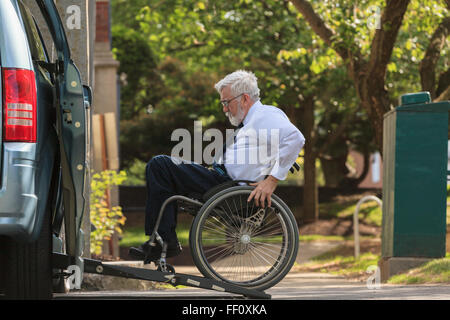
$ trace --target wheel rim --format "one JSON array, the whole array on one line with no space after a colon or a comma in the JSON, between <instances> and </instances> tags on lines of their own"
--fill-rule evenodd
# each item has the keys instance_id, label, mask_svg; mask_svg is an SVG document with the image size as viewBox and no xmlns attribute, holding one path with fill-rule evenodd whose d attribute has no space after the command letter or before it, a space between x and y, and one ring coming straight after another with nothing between
<instances>
[{"instance_id":1,"label":"wheel rim","mask_svg":"<svg viewBox=\"0 0 450 320\"><path fill-rule=\"evenodd\" d=\"M256 285L260 282L265 282L269 280L280 272L287 257L288 247L288 235L286 223L281 215L280 206L272 200L272 208L257 208L253 202L247 203L248 195L242 194L232 195L217 203L204 218L200 233L201 253L210 270L219 278L224 280L242 285L249 284Z\"/></svg>"}]
</instances>

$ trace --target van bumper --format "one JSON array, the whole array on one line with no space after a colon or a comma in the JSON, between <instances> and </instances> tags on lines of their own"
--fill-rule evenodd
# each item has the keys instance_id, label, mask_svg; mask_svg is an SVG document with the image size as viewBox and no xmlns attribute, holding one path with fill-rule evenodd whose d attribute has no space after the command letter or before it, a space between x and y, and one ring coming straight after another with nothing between
<instances>
[{"instance_id":1,"label":"van bumper","mask_svg":"<svg viewBox=\"0 0 450 320\"><path fill-rule=\"evenodd\" d=\"M36 218L38 203L38 198L36 190L36 177L38 165L36 158L36 143L3 143L3 159L2 178L0 192L0 235L4 235L9 236L19 241L28 241L33 233L36 223Z\"/></svg>"}]
</instances>

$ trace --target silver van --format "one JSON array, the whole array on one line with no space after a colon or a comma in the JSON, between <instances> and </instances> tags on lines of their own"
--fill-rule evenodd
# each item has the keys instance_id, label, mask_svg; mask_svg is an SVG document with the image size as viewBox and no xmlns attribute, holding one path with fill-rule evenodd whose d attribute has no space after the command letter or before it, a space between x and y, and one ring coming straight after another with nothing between
<instances>
[{"instance_id":1,"label":"silver van","mask_svg":"<svg viewBox=\"0 0 450 320\"><path fill-rule=\"evenodd\" d=\"M53 290L61 285L63 278L59 271L52 268L52 253L66 251L71 257L80 257L83 250L81 223L86 204L85 185L87 171L86 150L86 115L92 99L90 89L82 84L80 74L70 57L70 50L58 12L52 0L36 0L50 33L56 54L54 61L50 60L41 32L31 12L21 0L0 0L0 104L1 108L0 119L2 126L0 135L0 294L7 298L19 299L26 298L51 298Z\"/></svg>"}]
</instances>

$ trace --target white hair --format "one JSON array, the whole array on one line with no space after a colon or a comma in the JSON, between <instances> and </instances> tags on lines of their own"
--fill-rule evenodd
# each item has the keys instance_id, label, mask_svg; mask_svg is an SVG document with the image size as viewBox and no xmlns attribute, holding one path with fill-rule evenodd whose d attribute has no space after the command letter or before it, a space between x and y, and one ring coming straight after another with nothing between
<instances>
[{"instance_id":1,"label":"white hair","mask_svg":"<svg viewBox=\"0 0 450 320\"><path fill-rule=\"evenodd\" d=\"M251 72L243 70L238 70L228 75L213 86L220 94L225 87L230 86L231 94L237 96L237 95L245 93L249 95L251 99L255 101L259 100L260 89L258 87L257 81L257 77Z\"/></svg>"}]
</instances>

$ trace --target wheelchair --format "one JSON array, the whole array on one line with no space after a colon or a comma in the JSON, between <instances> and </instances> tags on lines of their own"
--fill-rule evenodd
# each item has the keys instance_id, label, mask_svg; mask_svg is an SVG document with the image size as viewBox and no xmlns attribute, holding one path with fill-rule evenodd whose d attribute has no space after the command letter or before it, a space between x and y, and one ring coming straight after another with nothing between
<instances>
[{"instance_id":1,"label":"wheelchair","mask_svg":"<svg viewBox=\"0 0 450 320\"><path fill-rule=\"evenodd\" d=\"M274 193L271 198L271 207L260 208L256 206L253 200L249 202L247 200L254 187L248 185L254 181L242 180L231 180L216 186L204 194L176 195L169 198L162 205L153 231L150 237L150 244L154 245L156 240L162 247L161 259L154 261L159 271L175 273L174 267L166 263L167 245L159 235L157 231L165 208L169 202L177 201L179 212L185 212L194 216L189 235L189 243L193 260L199 271L207 278L225 282L246 288L262 291L275 285L285 277L292 267L297 257L299 242L298 227L294 216L288 206ZM289 171L300 170L299 165L295 162ZM148 251L144 263L151 263Z\"/></svg>"}]
</instances>

